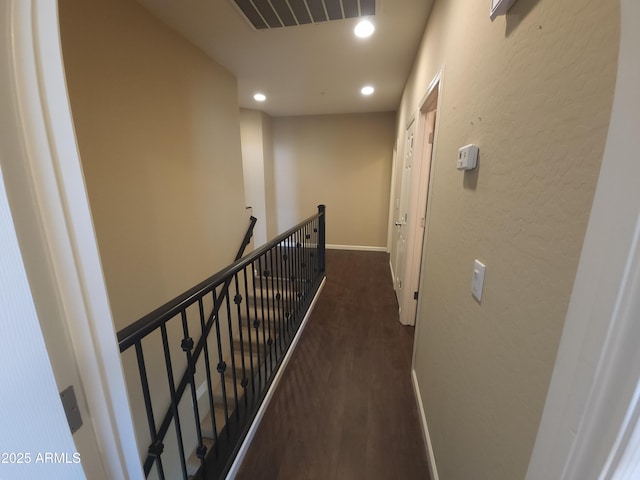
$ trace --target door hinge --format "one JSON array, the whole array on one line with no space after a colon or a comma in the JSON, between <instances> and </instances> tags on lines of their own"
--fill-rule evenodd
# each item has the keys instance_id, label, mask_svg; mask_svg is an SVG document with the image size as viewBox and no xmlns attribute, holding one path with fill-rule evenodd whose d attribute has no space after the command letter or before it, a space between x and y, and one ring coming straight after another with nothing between
<instances>
[{"instance_id":1,"label":"door hinge","mask_svg":"<svg viewBox=\"0 0 640 480\"><path fill-rule=\"evenodd\" d=\"M418 291L415 291L413 297L414 300L417 300L418 298Z\"/></svg>"},{"instance_id":2,"label":"door hinge","mask_svg":"<svg viewBox=\"0 0 640 480\"><path fill-rule=\"evenodd\" d=\"M434 134L435 133L431 132L429 134L428 142L429 144L433 144L434 140Z\"/></svg>"},{"instance_id":3,"label":"door hinge","mask_svg":"<svg viewBox=\"0 0 640 480\"><path fill-rule=\"evenodd\" d=\"M70 430L73 435L76 431L81 427L83 423L74 390L73 386L70 386L60 393L61 401L66 415Z\"/></svg>"}]
</instances>

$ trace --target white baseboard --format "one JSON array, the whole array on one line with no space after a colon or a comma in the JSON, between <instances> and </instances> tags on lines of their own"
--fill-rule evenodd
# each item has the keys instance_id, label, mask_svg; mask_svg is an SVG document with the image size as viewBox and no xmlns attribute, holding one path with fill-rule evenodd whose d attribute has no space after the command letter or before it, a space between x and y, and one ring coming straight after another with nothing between
<instances>
[{"instance_id":1,"label":"white baseboard","mask_svg":"<svg viewBox=\"0 0 640 480\"><path fill-rule=\"evenodd\" d=\"M326 281L326 276L320 285L302 322L286 354L280 367L277 372L249 430L227 475L225 480L233 480L237 474L261 421L272 398L283 373L306 325L317 301Z\"/></svg>"},{"instance_id":2,"label":"white baseboard","mask_svg":"<svg viewBox=\"0 0 640 480\"><path fill-rule=\"evenodd\" d=\"M415 373L415 369L412 368L411 373L412 383L420 417L423 436L427 452L429 468L431 476L431 480L439 480L433 449L427 424L426 417L417 378Z\"/></svg>"},{"instance_id":3,"label":"white baseboard","mask_svg":"<svg viewBox=\"0 0 640 480\"><path fill-rule=\"evenodd\" d=\"M368 251L383 252L387 252L387 247L367 246L341 245L329 244L325 244L327 249L342 250Z\"/></svg>"}]
</instances>

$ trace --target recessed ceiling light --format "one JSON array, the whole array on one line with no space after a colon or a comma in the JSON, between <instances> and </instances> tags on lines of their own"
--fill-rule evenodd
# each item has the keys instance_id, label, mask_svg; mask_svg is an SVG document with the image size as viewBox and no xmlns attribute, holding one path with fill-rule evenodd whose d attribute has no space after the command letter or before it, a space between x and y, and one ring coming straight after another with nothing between
<instances>
[{"instance_id":1,"label":"recessed ceiling light","mask_svg":"<svg viewBox=\"0 0 640 480\"><path fill-rule=\"evenodd\" d=\"M374 91L374 87L370 86L366 86L361 89L362 96L363 95L367 96L373 94L375 90Z\"/></svg>"},{"instance_id":2,"label":"recessed ceiling light","mask_svg":"<svg viewBox=\"0 0 640 480\"><path fill-rule=\"evenodd\" d=\"M362 38L366 38L372 35L375 29L374 25L370 21L366 20L362 20L355 26L354 32L356 36Z\"/></svg>"},{"instance_id":3,"label":"recessed ceiling light","mask_svg":"<svg viewBox=\"0 0 640 480\"><path fill-rule=\"evenodd\" d=\"M263 102L266 100L266 96L264 94L260 93L257 93L253 95L254 100L255 100L259 102Z\"/></svg>"}]
</instances>

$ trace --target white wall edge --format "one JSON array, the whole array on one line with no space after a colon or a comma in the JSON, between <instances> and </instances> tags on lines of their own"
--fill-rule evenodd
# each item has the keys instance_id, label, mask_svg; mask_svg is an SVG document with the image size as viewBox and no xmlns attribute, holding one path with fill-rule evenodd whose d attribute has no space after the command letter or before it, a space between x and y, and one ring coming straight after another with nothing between
<instances>
[{"instance_id":1,"label":"white wall edge","mask_svg":"<svg viewBox=\"0 0 640 480\"><path fill-rule=\"evenodd\" d=\"M388 221L387 226L387 245L386 249L387 253L391 253L393 243L394 227L395 202L394 199L396 192L396 179L397 157L398 152L397 149L397 138L394 142L391 165L391 174L389 196Z\"/></svg>"},{"instance_id":2,"label":"white wall edge","mask_svg":"<svg viewBox=\"0 0 640 480\"><path fill-rule=\"evenodd\" d=\"M242 463L248 451L259 426L274 395L279 382L296 347L316 304L322 290L323 290L326 280L326 276L322 281L298 330L268 391L245 438L231 467L226 477L226 480L233 480L237 474Z\"/></svg>"},{"instance_id":3,"label":"white wall edge","mask_svg":"<svg viewBox=\"0 0 640 480\"><path fill-rule=\"evenodd\" d=\"M416 374L414 368L412 368L411 373L412 384L417 405L420 417L420 421L423 438L428 459L429 470L431 476L431 480L439 480L435 457L429 432L421 394Z\"/></svg>"},{"instance_id":4,"label":"white wall edge","mask_svg":"<svg viewBox=\"0 0 640 480\"><path fill-rule=\"evenodd\" d=\"M52 288L58 296L64 315L64 325L60 335L68 338L72 346L73 355L90 416L83 420L95 429L100 458L110 478L136 479L143 478L113 324L78 153L66 87L59 33L57 1L43 0L13 0L10 4L13 36L12 53L15 63L16 98L15 102L21 122L19 126L20 137L15 140L23 143L24 158L17 174L32 196L29 210L20 214L35 219L43 235L41 247L49 263L41 268L53 271Z\"/></svg>"},{"instance_id":5,"label":"white wall edge","mask_svg":"<svg viewBox=\"0 0 640 480\"><path fill-rule=\"evenodd\" d=\"M328 249L339 250L362 251L383 252L387 253L387 247L369 246L342 245L332 244L327 244L326 247Z\"/></svg>"},{"instance_id":6,"label":"white wall edge","mask_svg":"<svg viewBox=\"0 0 640 480\"><path fill-rule=\"evenodd\" d=\"M640 58L637 54L637 46L640 41L640 4L635 0L620 0L620 45L617 76L608 134L590 216L548 394L525 480L612 478L605 470L609 458L626 449L626 444L616 444L616 435L625 431L628 412L633 410L633 394L638 385L640 369L637 361L628 362L637 352L637 337L631 336L633 323L624 318L629 312L620 311L621 302L638 296L638 286L628 281L628 272L638 269L640 260L633 255L640 209L640 191L637 184L640 172L637 156L640 145L637 129L640 119L640 96L636 87L640 82ZM631 346L619 339L625 337L636 340ZM625 367L610 370L616 363Z\"/></svg>"}]
</instances>

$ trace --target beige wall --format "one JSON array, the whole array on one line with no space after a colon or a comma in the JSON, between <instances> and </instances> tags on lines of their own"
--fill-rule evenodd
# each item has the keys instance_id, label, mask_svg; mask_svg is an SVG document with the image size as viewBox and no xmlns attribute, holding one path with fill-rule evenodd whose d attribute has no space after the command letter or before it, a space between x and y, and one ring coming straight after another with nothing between
<instances>
[{"instance_id":1,"label":"beige wall","mask_svg":"<svg viewBox=\"0 0 640 480\"><path fill-rule=\"evenodd\" d=\"M259 246L277 235L273 153L273 144L271 126L271 117L264 113L256 110L240 109L240 118L245 194L247 206L251 206L253 214L258 220L254 229L255 246Z\"/></svg>"},{"instance_id":2,"label":"beige wall","mask_svg":"<svg viewBox=\"0 0 640 480\"><path fill-rule=\"evenodd\" d=\"M263 148L264 174L265 187L266 215L267 238L271 239L278 235L277 215L276 192L274 153L272 122L271 117L262 112Z\"/></svg>"},{"instance_id":3,"label":"beige wall","mask_svg":"<svg viewBox=\"0 0 640 480\"><path fill-rule=\"evenodd\" d=\"M404 131L434 75L444 66L433 175L416 342L415 370L440 476L443 480L513 480L525 477L552 371L587 222L609 122L619 39L618 2L519 0L507 15L490 22L487 3L473 0L437 0L401 102L396 135L401 146ZM465 174L455 169L457 148L470 142L480 145L479 168ZM487 265L482 303L476 302L469 293L473 259L478 258Z\"/></svg>"},{"instance_id":4,"label":"beige wall","mask_svg":"<svg viewBox=\"0 0 640 480\"><path fill-rule=\"evenodd\" d=\"M232 261L248 224L244 203L236 79L231 74L155 19L135 2L118 0L85 1L79 0L59 0L63 54L74 122L99 246L116 327L120 329L225 266Z\"/></svg>"},{"instance_id":5,"label":"beige wall","mask_svg":"<svg viewBox=\"0 0 640 480\"><path fill-rule=\"evenodd\" d=\"M242 149L242 157L244 177L245 199L246 205L251 207L251 212L257 219L253 234L254 246L259 246L267 242L267 230L266 226L267 220L266 206L264 152L263 142L262 113L254 110L240 109L240 124Z\"/></svg>"},{"instance_id":6,"label":"beige wall","mask_svg":"<svg viewBox=\"0 0 640 480\"><path fill-rule=\"evenodd\" d=\"M292 117L278 117L272 119L277 220L278 231L283 231L315 212L318 204L324 203L327 207L327 243L336 245L376 247L386 247L387 233L388 205L394 138L395 112L383 113Z\"/></svg>"}]
</instances>

